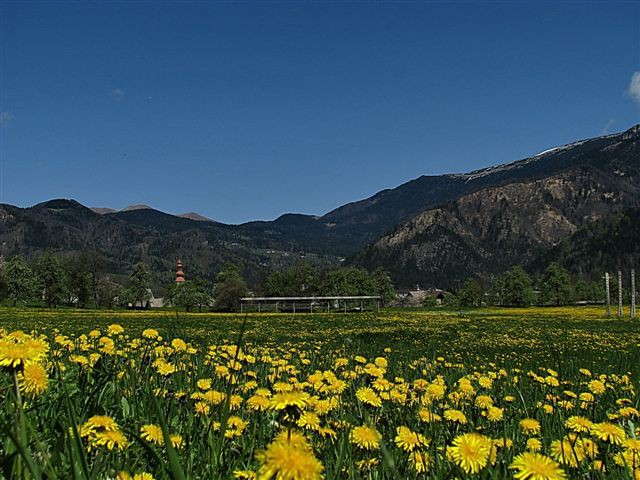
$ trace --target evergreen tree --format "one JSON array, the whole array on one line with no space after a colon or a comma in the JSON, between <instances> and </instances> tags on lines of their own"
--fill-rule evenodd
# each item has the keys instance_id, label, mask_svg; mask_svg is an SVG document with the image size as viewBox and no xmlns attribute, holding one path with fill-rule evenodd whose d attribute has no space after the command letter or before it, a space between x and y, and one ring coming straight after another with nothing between
<instances>
[{"instance_id":1,"label":"evergreen tree","mask_svg":"<svg viewBox=\"0 0 640 480\"><path fill-rule=\"evenodd\" d=\"M14 256L7 262L4 270L6 286L8 295L15 307L18 304L24 304L34 299L37 291L37 284L34 272L27 263L20 256Z\"/></svg>"},{"instance_id":2,"label":"evergreen tree","mask_svg":"<svg viewBox=\"0 0 640 480\"><path fill-rule=\"evenodd\" d=\"M47 307L56 307L62 304L69 302L69 297L68 278L59 257L55 256L51 251L47 250L36 262L35 269L39 290L41 291L44 302Z\"/></svg>"},{"instance_id":3,"label":"evergreen tree","mask_svg":"<svg viewBox=\"0 0 640 480\"><path fill-rule=\"evenodd\" d=\"M143 262L139 262L134 265L133 269L130 275L131 284L128 290L128 293L133 305L135 306L139 303L141 307L145 307L146 303L151 299L151 273L149 267Z\"/></svg>"}]
</instances>

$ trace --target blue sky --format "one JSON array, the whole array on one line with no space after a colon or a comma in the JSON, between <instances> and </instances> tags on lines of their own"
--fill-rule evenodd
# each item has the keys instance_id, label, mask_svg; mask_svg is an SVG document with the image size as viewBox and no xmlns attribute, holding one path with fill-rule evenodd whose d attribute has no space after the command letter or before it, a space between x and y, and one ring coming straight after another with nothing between
<instances>
[{"instance_id":1,"label":"blue sky","mask_svg":"<svg viewBox=\"0 0 640 480\"><path fill-rule=\"evenodd\" d=\"M640 2L359 2L355 3L263 2L154 2L0 2L0 201L25 206L53 198L74 198L86 205L119 208L141 202L174 214L194 210L215 219L231 223L274 218L285 212L320 214L422 175L465 171L519 159L560 144L625 129L640 122L640 74L631 80L640 67Z\"/></svg>"}]
</instances>

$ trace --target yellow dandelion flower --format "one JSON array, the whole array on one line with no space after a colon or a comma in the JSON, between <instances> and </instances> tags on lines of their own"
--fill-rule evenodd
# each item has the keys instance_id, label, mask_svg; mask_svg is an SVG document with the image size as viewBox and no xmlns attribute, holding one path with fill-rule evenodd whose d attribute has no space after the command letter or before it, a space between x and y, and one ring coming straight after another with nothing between
<instances>
[{"instance_id":1,"label":"yellow dandelion flower","mask_svg":"<svg viewBox=\"0 0 640 480\"><path fill-rule=\"evenodd\" d=\"M197 401L199 402L196 402L194 407L196 414L201 415L208 415L210 412L210 406L207 402L201 401Z\"/></svg>"},{"instance_id":2,"label":"yellow dandelion flower","mask_svg":"<svg viewBox=\"0 0 640 480\"><path fill-rule=\"evenodd\" d=\"M316 458L311 450L307 448L297 448L289 443L285 442L275 441L270 444L264 452L260 452L255 456L261 465L257 473L257 478L267 480L273 479L282 480L312 480L321 479L324 468L321 462Z\"/></svg>"},{"instance_id":3,"label":"yellow dandelion flower","mask_svg":"<svg viewBox=\"0 0 640 480\"><path fill-rule=\"evenodd\" d=\"M619 409L618 413L620 417L625 418L637 417L640 416L640 412L635 408L630 406L626 406Z\"/></svg>"},{"instance_id":4,"label":"yellow dandelion flower","mask_svg":"<svg viewBox=\"0 0 640 480\"><path fill-rule=\"evenodd\" d=\"M474 433L468 433L457 436L454 440L453 445L446 451L452 460L468 474L472 473L475 474L481 471L487 465L493 445L490 439L481 435Z\"/></svg>"},{"instance_id":5,"label":"yellow dandelion flower","mask_svg":"<svg viewBox=\"0 0 640 480\"><path fill-rule=\"evenodd\" d=\"M176 338L172 340L171 345L176 351L186 351L188 347L188 346L185 341L179 338Z\"/></svg>"},{"instance_id":6,"label":"yellow dandelion flower","mask_svg":"<svg viewBox=\"0 0 640 480\"><path fill-rule=\"evenodd\" d=\"M427 472L430 466L431 460L428 452L424 452L419 450L415 450L410 453L409 460L410 464L415 468L416 473L422 473Z\"/></svg>"},{"instance_id":7,"label":"yellow dandelion flower","mask_svg":"<svg viewBox=\"0 0 640 480\"><path fill-rule=\"evenodd\" d=\"M597 444L594 440L587 438L580 438L580 446L585 455L590 458L596 458L599 454L599 448Z\"/></svg>"},{"instance_id":8,"label":"yellow dandelion flower","mask_svg":"<svg viewBox=\"0 0 640 480\"><path fill-rule=\"evenodd\" d=\"M110 335L118 335L124 332L124 328L121 325L117 324L110 324L107 329L107 333Z\"/></svg>"},{"instance_id":9,"label":"yellow dandelion flower","mask_svg":"<svg viewBox=\"0 0 640 480\"><path fill-rule=\"evenodd\" d=\"M120 450L124 450L127 446L128 442L126 438L123 433L118 430L114 430L112 431L105 431L97 432L93 438L92 443L99 446L106 446L108 450L112 450L116 448Z\"/></svg>"},{"instance_id":10,"label":"yellow dandelion flower","mask_svg":"<svg viewBox=\"0 0 640 480\"><path fill-rule=\"evenodd\" d=\"M577 433L584 433L590 431L593 426L593 422L588 419L584 417L576 416L570 416L565 422L565 426L570 430Z\"/></svg>"},{"instance_id":11,"label":"yellow dandelion flower","mask_svg":"<svg viewBox=\"0 0 640 480\"><path fill-rule=\"evenodd\" d=\"M502 420L503 420L504 414L504 409L502 408L497 407L493 406L491 406L482 414L491 422L498 422Z\"/></svg>"},{"instance_id":12,"label":"yellow dandelion flower","mask_svg":"<svg viewBox=\"0 0 640 480\"><path fill-rule=\"evenodd\" d=\"M517 480L562 480L566 478L565 472L561 469L559 464L552 459L541 454L529 452L525 452L515 457L509 468L516 471L513 476Z\"/></svg>"},{"instance_id":13,"label":"yellow dandelion flower","mask_svg":"<svg viewBox=\"0 0 640 480\"><path fill-rule=\"evenodd\" d=\"M628 438L630 439L626 439L623 443L623 447L627 450L637 454L640 454L640 439L634 438Z\"/></svg>"},{"instance_id":14,"label":"yellow dandelion flower","mask_svg":"<svg viewBox=\"0 0 640 480\"><path fill-rule=\"evenodd\" d=\"M134 475L132 480L154 480L154 478L152 474L146 472L142 472Z\"/></svg>"},{"instance_id":15,"label":"yellow dandelion flower","mask_svg":"<svg viewBox=\"0 0 640 480\"><path fill-rule=\"evenodd\" d=\"M209 390L202 395L202 400L212 405L218 405L222 403L226 398L226 394L215 390Z\"/></svg>"},{"instance_id":16,"label":"yellow dandelion flower","mask_svg":"<svg viewBox=\"0 0 640 480\"><path fill-rule=\"evenodd\" d=\"M431 383L426 389L425 395L432 400L438 400L443 399L446 391L446 385L438 383Z\"/></svg>"},{"instance_id":17,"label":"yellow dandelion flower","mask_svg":"<svg viewBox=\"0 0 640 480\"><path fill-rule=\"evenodd\" d=\"M598 380L593 380L588 383L588 389L595 395L599 395L603 394L606 390L606 386L605 385L602 381Z\"/></svg>"},{"instance_id":18,"label":"yellow dandelion flower","mask_svg":"<svg viewBox=\"0 0 640 480\"><path fill-rule=\"evenodd\" d=\"M520 421L519 424L521 431L526 435L534 435L539 434L541 429L539 421L529 418L525 418Z\"/></svg>"},{"instance_id":19,"label":"yellow dandelion flower","mask_svg":"<svg viewBox=\"0 0 640 480\"><path fill-rule=\"evenodd\" d=\"M601 440L610 443L617 445L621 445L626 438L626 434L624 430L620 427L614 424L605 422L594 424L594 425L591 431L592 435Z\"/></svg>"},{"instance_id":20,"label":"yellow dandelion flower","mask_svg":"<svg viewBox=\"0 0 640 480\"><path fill-rule=\"evenodd\" d=\"M24 365L22 372L18 374L20 388L26 395L35 396L40 394L47 390L48 384L48 379L47 372L41 364L33 363Z\"/></svg>"},{"instance_id":21,"label":"yellow dandelion flower","mask_svg":"<svg viewBox=\"0 0 640 480\"><path fill-rule=\"evenodd\" d=\"M388 362L386 358L382 357L378 357L374 359L374 364L379 367L382 368L387 368L388 366Z\"/></svg>"},{"instance_id":22,"label":"yellow dandelion flower","mask_svg":"<svg viewBox=\"0 0 640 480\"><path fill-rule=\"evenodd\" d=\"M145 424L140 429L140 436L145 440L151 443L154 443L158 445L164 445L164 439L162 430L160 426L153 424Z\"/></svg>"},{"instance_id":23,"label":"yellow dandelion flower","mask_svg":"<svg viewBox=\"0 0 640 480\"><path fill-rule=\"evenodd\" d=\"M474 402L475 406L482 409L487 409L492 406L494 404L493 400L490 396L486 395L480 395L478 396L477 396Z\"/></svg>"},{"instance_id":24,"label":"yellow dandelion flower","mask_svg":"<svg viewBox=\"0 0 640 480\"><path fill-rule=\"evenodd\" d=\"M379 465L379 459L377 458L367 458L369 459L365 459L357 461L356 461L355 465L358 470L363 472L371 470Z\"/></svg>"},{"instance_id":25,"label":"yellow dandelion flower","mask_svg":"<svg viewBox=\"0 0 640 480\"><path fill-rule=\"evenodd\" d=\"M253 395L247 399L247 405L251 410L258 411L264 411L268 409L270 403L269 398L262 395Z\"/></svg>"},{"instance_id":26,"label":"yellow dandelion flower","mask_svg":"<svg viewBox=\"0 0 640 480\"><path fill-rule=\"evenodd\" d=\"M156 368L159 374L163 376L167 376L172 374L176 372L176 366L171 363L166 361L156 362Z\"/></svg>"},{"instance_id":27,"label":"yellow dandelion flower","mask_svg":"<svg viewBox=\"0 0 640 480\"><path fill-rule=\"evenodd\" d=\"M425 423L432 423L441 421L441 417L427 408L423 408L419 410L418 415L421 421Z\"/></svg>"},{"instance_id":28,"label":"yellow dandelion flower","mask_svg":"<svg viewBox=\"0 0 640 480\"><path fill-rule=\"evenodd\" d=\"M16 368L20 366L29 363L38 362L42 357L37 349L35 349L24 343L16 343L12 341L4 340L0 340L0 366Z\"/></svg>"},{"instance_id":29,"label":"yellow dandelion flower","mask_svg":"<svg viewBox=\"0 0 640 480\"><path fill-rule=\"evenodd\" d=\"M182 447L184 443L183 440L182 436L178 434L171 434L170 436L170 440L173 447L177 449Z\"/></svg>"},{"instance_id":30,"label":"yellow dandelion flower","mask_svg":"<svg viewBox=\"0 0 640 480\"><path fill-rule=\"evenodd\" d=\"M120 429L116 421L112 418L108 416L102 415L96 415L91 417L87 420L83 426L86 431L94 431L99 430L112 431L116 431Z\"/></svg>"},{"instance_id":31,"label":"yellow dandelion flower","mask_svg":"<svg viewBox=\"0 0 640 480\"><path fill-rule=\"evenodd\" d=\"M275 394L270 399L270 408L274 410L283 410L289 407L296 407L302 409L308 404L309 398L309 393L298 391L291 391L289 392L283 392Z\"/></svg>"},{"instance_id":32,"label":"yellow dandelion flower","mask_svg":"<svg viewBox=\"0 0 640 480\"><path fill-rule=\"evenodd\" d=\"M197 387L202 390L205 391L210 389L212 385L212 380L209 378L202 378L204 379L199 379L196 383Z\"/></svg>"},{"instance_id":33,"label":"yellow dandelion flower","mask_svg":"<svg viewBox=\"0 0 640 480\"><path fill-rule=\"evenodd\" d=\"M580 442L578 440L566 438L552 441L550 448L551 456L556 460L563 464L576 467L585 459L585 453Z\"/></svg>"},{"instance_id":34,"label":"yellow dandelion flower","mask_svg":"<svg viewBox=\"0 0 640 480\"><path fill-rule=\"evenodd\" d=\"M158 331L154 329L148 328L142 331L142 337L150 339L154 339L158 337L159 335Z\"/></svg>"},{"instance_id":35,"label":"yellow dandelion flower","mask_svg":"<svg viewBox=\"0 0 640 480\"><path fill-rule=\"evenodd\" d=\"M448 409L444 411L443 415L446 420L454 423L465 424L467 423L467 419L465 415L462 411L455 409Z\"/></svg>"},{"instance_id":36,"label":"yellow dandelion flower","mask_svg":"<svg viewBox=\"0 0 640 480\"><path fill-rule=\"evenodd\" d=\"M361 402L367 405L375 407L382 407L382 401L380 397L376 394L374 390L368 387L363 387L358 389L356 393L356 398Z\"/></svg>"},{"instance_id":37,"label":"yellow dandelion flower","mask_svg":"<svg viewBox=\"0 0 640 480\"><path fill-rule=\"evenodd\" d=\"M242 480L255 480L257 479L257 475L255 471L251 470L236 470L233 472L233 476L235 479Z\"/></svg>"},{"instance_id":38,"label":"yellow dandelion flower","mask_svg":"<svg viewBox=\"0 0 640 480\"><path fill-rule=\"evenodd\" d=\"M542 441L537 438L528 438L526 444L526 450L534 452L538 452L542 450Z\"/></svg>"},{"instance_id":39,"label":"yellow dandelion flower","mask_svg":"<svg viewBox=\"0 0 640 480\"><path fill-rule=\"evenodd\" d=\"M364 425L360 426L354 427L350 434L350 441L360 448L368 450L374 450L379 448L381 437L380 433L374 428Z\"/></svg>"},{"instance_id":40,"label":"yellow dandelion flower","mask_svg":"<svg viewBox=\"0 0 640 480\"><path fill-rule=\"evenodd\" d=\"M320 427L320 419L316 413L305 411L301 415L297 422L298 426L305 429L317 431Z\"/></svg>"},{"instance_id":41,"label":"yellow dandelion flower","mask_svg":"<svg viewBox=\"0 0 640 480\"><path fill-rule=\"evenodd\" d=\"M408 427L404 426L400 426L396 428L397 434L395 438L395 442L397 446L407 452L411 452L418 447L423 446L427 446L428 442L426 438L421 434L416 432L411 431Z\"/></svg>"}]
</instances>

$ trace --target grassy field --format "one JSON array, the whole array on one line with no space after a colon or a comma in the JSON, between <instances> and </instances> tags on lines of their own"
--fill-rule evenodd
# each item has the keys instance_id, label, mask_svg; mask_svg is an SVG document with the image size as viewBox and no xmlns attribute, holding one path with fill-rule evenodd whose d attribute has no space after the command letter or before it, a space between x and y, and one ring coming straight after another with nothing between
<instances>
[{"instance_id":1,"label":"grassy field","mask_svg":"<svg viewBox=\"0 0 640 480\"><path fill-rule=\"evenodd\" d=\"M2 400L2 475L6 478L278 478L516 478L541 480L559 478L640 478L640 444L638 427L640 360L640 321L606 319L602 308L559 308L448 310L390 310L375 314L279 314L245 315L127 312L0 310L0 396Z\"/></svg>"}]
</instances>

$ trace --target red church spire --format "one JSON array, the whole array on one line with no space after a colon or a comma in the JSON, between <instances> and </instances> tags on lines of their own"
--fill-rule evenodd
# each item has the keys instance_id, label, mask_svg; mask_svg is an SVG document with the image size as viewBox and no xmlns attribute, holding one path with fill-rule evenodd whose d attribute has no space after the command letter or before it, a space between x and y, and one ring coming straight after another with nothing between
<instances>
[{"instance_id":1,"label":"red church spire","mask_svg":"<svg viewBox=\"0 0 640 480\"><path fill-rule=\"evenodd\" d=\"M175 282L177 283L181 283L185 282L184 274L183 269L183 265L181 259L179 259L177 265L176 277Z\"/></svg>"}]
</instances>

